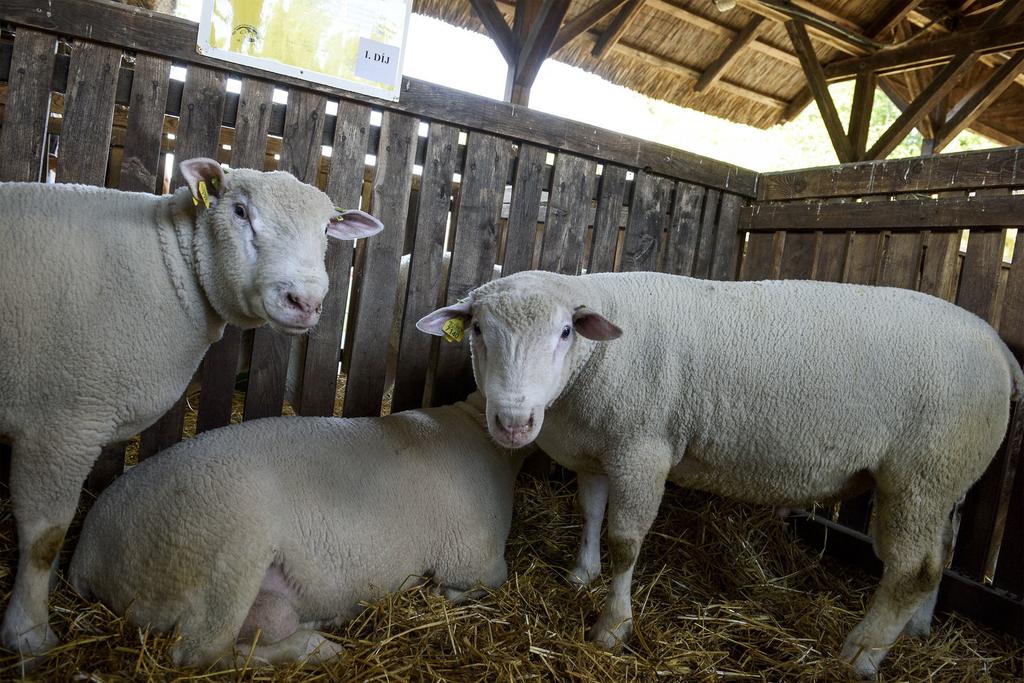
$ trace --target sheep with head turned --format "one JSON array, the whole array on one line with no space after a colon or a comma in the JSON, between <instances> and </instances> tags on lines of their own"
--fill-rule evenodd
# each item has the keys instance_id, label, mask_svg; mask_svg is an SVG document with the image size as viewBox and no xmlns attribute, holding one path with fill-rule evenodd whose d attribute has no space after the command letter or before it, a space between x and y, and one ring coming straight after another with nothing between
<instances>
[{"instance_id":1,"label":"sheep with head turned","mask_svg":"<svg viewBox=\"0 0 1024 683\"><path fill-rule=\"evenodd\" d=\"M527 271L480 286L462 302L438 310L419 321L419 329L440 336L445 325L467 326L476 381L486 398L488 429L498 443L514 448L534 441L557 462L577 472L585 525L573 575L584 585L598 575L600 530L606 507L612 576L610 594L589 637L612 648L632 633L631 578L641 543L655 516L667 481L750 502L787 506L848 497L874 486L878 491L873 544L886 569L865 618L849 633L842 654L861 675L872 675L899 634L927 634L951 534L948 513L995 455L1006 429L1010 402L1024 391L1024 373L994 330L978 317L945 301L913 291L818 282L715 282L655 273L604 274L575 277Z\"/></svg>"},{"instance_id":2,"label":"sheep with head turned","mask_svg":"<svg viewBox=\"0 0 1024 683\"><path fill-rule=\"evenodd\" d=\"M14 586L0 628L2 644L30 659L57 644L47 618L48 579L77 503L79 489L105 444L122 440L153 424L181 395L211 343L219 339L227 322L247 329L265 323L288 335L305 332L317 323L328 282L324 261L328 237L351 239L375 234L383 226L367 213L337 210L326 194L286 173L236 170L226 174L215 160L198 158L180 163L184 186L166 197L76 185L25 183L0 183L0 289L0 433L13 443L10 488L19 541L19 561Z\"/></svg>"}]
</instances>

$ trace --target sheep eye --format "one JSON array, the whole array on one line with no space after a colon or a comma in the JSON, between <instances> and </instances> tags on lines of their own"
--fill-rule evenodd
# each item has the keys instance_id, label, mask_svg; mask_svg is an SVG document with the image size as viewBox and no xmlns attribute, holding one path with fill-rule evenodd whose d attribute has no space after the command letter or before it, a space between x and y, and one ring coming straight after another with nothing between
<instances>
[{"instance_id":1,"label":"sheep eye","mask_svg":"<svg viewBox=\"0 0 1024 683\"><path fill-rule=\"evenodd\" d=\"M234 206L233 211L235 216L240 219L247 219L247 212L244 206L237 202Z\"/></svg>"},{"instance_id":2,"label":"sheep eye","mask_svg":"<svg viewBox=\"0 0 1024 683\"><path fill-rule=\"evenodd\" d=\"M567 325L564 326L560 336L561 339L566 339L570 336L571 332L571 327Z\"/></svg>"},{"instance_id":3,"label":"sheep eye","mask_svg":"<svg viewBox=\"0 0 1024 683\"><path fill-rule=\"evenodd\" d=\"M473 330L474 334L478 336L481 335L481 331L480 327L477 323L473 323Z\"/></svg>"}]
</instances>

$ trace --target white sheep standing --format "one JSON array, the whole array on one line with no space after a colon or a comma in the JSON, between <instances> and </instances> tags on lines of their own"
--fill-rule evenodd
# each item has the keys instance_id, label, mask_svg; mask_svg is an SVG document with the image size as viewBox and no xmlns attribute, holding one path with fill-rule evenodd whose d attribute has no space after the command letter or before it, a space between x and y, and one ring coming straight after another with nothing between
<instances>
[{"instance_id":1,"label":"white sheep standing","mask_svg":"<svg viewBox=\"0 0 1024 683\"><path fill-rule=\"evenodd\" d=\"M104 491L88 514L70 569L71 582L83 596L98 598L136 625L181 634L171 653L176 666L205 666L233 653L269 662L326 660L341 651L313 629L349 620L361 610L360 604L428 575L444 595L457 600L478 586L497 587L506 580L504 547L511 523L513 483L525 453L497 447L485 430L482 399L477 393L461 404L372 418L268 418L217 429L181 443L132 469Z\"/></svg>"},{"instance_id":2,"label":"white sheep standing","mask_svg":"<svg viewBox=\"0 0 1024 683\"><path fill-rule=\"evenodd\" d=\"M714 282L654 273L605 274L576 277L529 271L484 284L461 303L432 312L417 325L433 335L452 319L468 326L477 383L486 397L488 429L498 443L512 447L535 442L556 461L577 472L585 523L574 575L584 585L598 575L600 530L606 502L612 575L610 595L589 637L608 648L626 639L633 628L629 586L640 545L656 514L667 481L754 503L794 506L847 497L874 486L878 492L873 546L885 567L880 586L863 620L849 633L842 654L861 675L872 675L900 632L926 636L950 539L949 512L994 456L1007 426L1010 400L1021 397L1024 374L994 330L975 315L937 298L905 290L806 281Z\"/></svg>"},{"instance_id":3,"label":"white sheep standing","mask_svg":"<svg viewBox=\"0 0 1024 683\"><path fill-rule=\"evenodd\" d=\"M12 442L11 494L19 541L18 571L0 633L3 645L26 656L37 655L58 643L47 621L48 578L76 507L79 490L104 444L122 440L151 425L181 394L210 344L221 336L226 322L247 328L268 322L277 330L295 335L316 325L329 280L323 264L328 235L342 239L370 236L382 228L377 220L361 212L339 212L326 194L286 173L237 170L225 175L217 161L199 158L179 164L186 186L164 197L77 185L0 183L0 291L0 433ZM207 200L194 202L205 191Z\"/></svg>"}]
</instances>

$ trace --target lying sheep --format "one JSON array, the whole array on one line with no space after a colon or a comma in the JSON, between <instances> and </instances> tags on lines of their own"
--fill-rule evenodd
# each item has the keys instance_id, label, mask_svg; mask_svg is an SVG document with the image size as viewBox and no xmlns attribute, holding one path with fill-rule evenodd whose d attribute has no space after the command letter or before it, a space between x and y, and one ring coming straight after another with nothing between
<instances>
[{"instance_id":1,"label":"lying sheep","mask_svg":"<svg viewBox=\"0 0 1024 683\"><path fill-rule=\"evenodd\" d=\"M435 311L417 323L421 330L440 335L444 324L455 319L468 327L475 375L487 402L488 429L498 443L514 448L535 441L556 461L577 472L585 524L574 574L584 585L598 575L600 526L607 501L612 578L610 595L589 637L608 648L626 639L631 631L630 584L639 546L656 515L666 480L753 503L800 506L848 497L874 486L877 491L875 550L886 566L880 587L864 619L849 634L842 653L862 675L873 674L899 633L926 634L950 539L948 512L991 461L1005 432L1010 400L1022 396L1024 374L994 330L976 316L941 300L912 291L815 282L713 282L654 273L606 274L575 277L528 271L480 286L464 302Z\"/></svg>"},{"instance_id":2,"label":"lying sheep","mask_svg":"<svg viewBox=\"0 0 1024 683\"><path fill-rule=\"evenodd\" d=\"M263 661L324 661L341 651L312 629L349 620L360 611L359 603L405 586L411 578L429 575L447 597L457 599L478 584L495 588L506 580L504 546L511 522L513 482L524 455L497 447L485 431L482 398L474 394L465 403L374 418L267 418L214 430L179 444L132 469L106 490L89 512L70 569L71 582L83 596L98 598L139 626L181 633L171 655L176 666L206 666L237 649L242 660L250 654Z\"/></svg>"},{"instance_id":3,"label":"lying sheep","mask_svg":"<svg viewBox=\"0 0 1024 683\"><path fill-rule=\"evenodd\" d=\"M225 175L216 160L192 158L179 165L187 186L163 197L84 186L25 183L0 183L0 291L0 432L13 442L11 493L19 540L19 559L16 579L0 632L3 645L24 655L40 654L58 642L47 623L48 576L73 515L80 488L104 444L123 440L149 426L178 399L210 344L221 336L226 321L247 329L267 322L282 333L303 333L317 323L328 280L324 265L327 235L344 240L369 236L382 229L380 223L366 214L336 210L327 195L286 173L237 170Z\"/></svg>"}]
</instances>

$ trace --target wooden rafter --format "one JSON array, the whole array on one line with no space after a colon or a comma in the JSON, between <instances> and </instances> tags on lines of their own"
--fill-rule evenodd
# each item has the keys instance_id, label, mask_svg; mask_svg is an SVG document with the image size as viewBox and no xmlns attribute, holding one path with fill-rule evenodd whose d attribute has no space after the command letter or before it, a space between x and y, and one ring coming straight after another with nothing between
<instances>
[{"instance_id":1,"label":"wooden rafter","mask_svg":"<svg viewBox=\"0 0 1024 683\"><path fill-rule=\"evenodd\" d=\"M518 59L515 65L516 82L527 87L532 86L541 65L551 51L552 45L569 5L569 0L545 0L538 14L531 23L528 34L520 47Z\"/></svg>"},{"instance_id":2,"label":"wooden rafter","mask_svg":"<svg viewBox=\"0 0 1024 683\"><path fill-rule=\"evenodd\" d=\"M922 0L903 0L900 2L891 3L889 7L867 27L865 31L866 35L876 40L893 29L924 1Z\"/></svg>"},{"instance_id":3,"label":"wooden rafter","mask_svg":"<svg viewBox=\"0 0 1024 683\"><path fill-rule=\"evenodd\" d=\"M470 0L471 5L490 36L495 42L499 50L507 63L514 63L517 56L517 45L510 29L494 0Z\"/></svg>"},{"instance_id":4,"label":"wooden rafter","mask_svg":"<svg viewBox=\"0 0 1024 683\"><path fill-rule=\"evenodd\" d=\"M935 144L936 152L944 148L963 130L971 125L981 113L991 105L1014 81L1016 77L1024 72L1024 50L1012 56L1007 62L1002 65L984 82L980 83L955 106L941 128L935 135Z\"/></svg>"},{"instance_id":5,"label":"wooden rafter","mask_svg":"<svg viewBox=\"0 0 1024 683\"><path fill-rule=\"evenodd\" d=\"M592 51L593 56L600 59L604 57L612 46L618 41L635 18L646 0L628 0L618 12L600 38Z\"/></svg>"},{"instance_id":6,"label":"wooden rafter","mask_svg":"<svg viewBox=\"0 0 1024 683\"><path fill-rule=\"evenodd\" d=\"M846 35L835 35L818 26L809 26L805 28L815 41L851 55L863 55L871 51L863 42L873 42L866 38L862 40L852 40ZM815 14L823 19L824 25L830 22L840 27L848 34L854 34L859 33L859 28L847 19L831 13L824 12L820 7L813 4L804 3L799 0L791 0L798 9L809 14ZM769 19L782 24L788 21L792 18L774 7L763 4L761 0L737 0L737 4L750 12L764 16Z\"/></svg>"},{"instance_id":7,"label":"wooden rafter","mask_svg":"<svg viewBox=\"0 0 1024 683\"><path fill-rule=\"evenodd\" d=\"M701 92L710 87L720 78L728 66L734 62L744 48L752 42L765 21L764 17L754 16L747 24L733 39L714 62L703 72L694 87L694 92Z\"/></svg>"},{"instance_id":8,"label":"wooden rafter","mask_svg":"<svg viewBox=\"0 0 1024 683\"><path fill-rule=\"evenodd\" d=\"M591 28L598 22L626 2L626 0L600 0L593 5L583 11L565 23L558 32L551 47L551 53L554 54L571 41Z\"/></svg>"},{"instance_id":9,"label":"wooden rafter","mask_svg":"<svg viewBox=\"0 0 1024 683\"><path fill-rule=\"evenodd\" d=\"M898 118L880 137L866 154L866 158L875 160L887 157L899 144L905 136L929 114L978 61L979 56L976 52L965 51L955 56L935 77L929 85L911 101ZM1005 0L1002 6L986 19L982 27L986 28L996 26L1005 22L1014 22L1024 11L1024 0Z\"/></svg>"},{"instance_id":10,"label":"wooden rafter","mask_svg":"<svg viewBox=\"0 0 1024 683\"><path fill-rule=\"evenodd\" d=\"M859 161L865 157L866 145L877 79L876 75L870 72L866 72L857 76L854 93L848 135L854 159Z\"/></svg>"},{"instance_id":11,"label":"wooden rafter","mask_svg":"<svg viewBox=\"0 0 1024 683\"><path fill-rule=\"evenodd\" d=\"M796 53L800 60L810 88L821 112L823 121L839 160L842 163L853 161L854 157L850 142L841 122L833 100L828 90L822 69L804 26L801 22L791 20L785 24Z\"/></svg>"},{"instance_id":12,"label":"wooden rafter","mask_svg":"<svg viewBox=\"0 0 1024 683\"><path fill-rule=\"evenodd\" d=\"M864 71L872 71L883 75L940 64L961 53L968 52L983 54L1024 48L1024 22L998 26L988 26L951 35L947 37L915 41L902 47L879 51L871 55L834 62L825 67L824 72L829 81L843 80Z\"/></svg>"}]
</instances>

